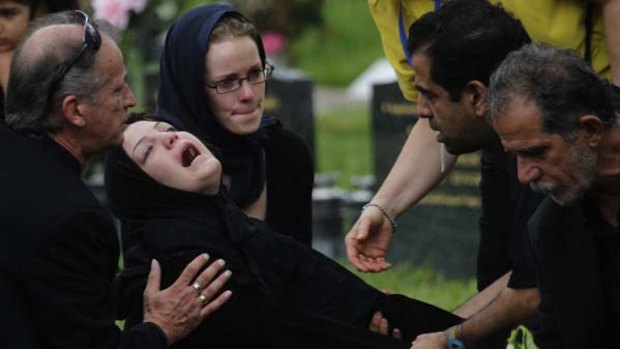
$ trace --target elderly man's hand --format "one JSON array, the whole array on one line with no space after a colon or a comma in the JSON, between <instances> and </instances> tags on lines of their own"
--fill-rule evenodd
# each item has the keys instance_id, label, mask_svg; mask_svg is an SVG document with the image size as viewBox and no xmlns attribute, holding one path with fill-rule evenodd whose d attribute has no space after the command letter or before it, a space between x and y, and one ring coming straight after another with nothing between
<instances>
[{"instance_id":1,"label":"elderly man's hand","mask_svg":"<svg viewBox=\"0 0 620 349\"><path fill-rule=\"evenodd\" d=\"M392 227L381 211L375 207L372 206L362 212L359 218L345 238L345 243L348 260L357 270L365 272L380 272L390 268L391 264L386 261L385 258L392 235Z\"/></svg>"},{"instance_id":2,"label":"elderly man's hand","mask_svg":"<svg viewBox=\"0 0 620 349\"><path fill-rule=\"evenodd\" d=\"M231 291L226 291L220 294L216 299L212 300L230 277L231 271L220 272L224 267L225 263L221 260L215 261L197 276L196 275L209 259L206 254L202 254L189 263L176 281L168 289L160 290L161 269L158 263L153 260L144 294L144 321L157 324L166 335L169 345L185 337L201 323L203 319L223 305L231 297Z\"/></svg>"}]
</instances>

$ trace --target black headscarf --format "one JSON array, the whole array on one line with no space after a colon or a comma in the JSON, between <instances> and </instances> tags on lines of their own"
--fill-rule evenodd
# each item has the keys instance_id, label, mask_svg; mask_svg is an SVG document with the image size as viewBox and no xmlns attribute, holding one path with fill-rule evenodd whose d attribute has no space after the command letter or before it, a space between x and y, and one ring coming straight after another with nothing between
<instances>
[{"instance_id":1,"label":"black headscarf","mask_svg":"<svg viewBox=\"0 0 620 349\"><path fill-rule=\"evenodd\" d=\"M154 180L138 167L125 153L121 148L111 150L106 153L105 182L107 201L114 212L120 219L148 219L170 213L172 211L181 211L198 207L203 207L217 200L217 196L211 196L178 190L161 184Z\"/></svg>"},{"instance_id":2,"label":"black headscarf","mask_svg":"<svg viewBox=\"0 0 620 349\"><path fill-rule=\"evenodd\" d=\"M275 119L264 117L258 130L253 134L245 136L234 135L221 126L208 106L204 83L205 69L204 65L209 39L214 28L220 19L229 14L241 15L226 5L207 5L193 9L180 18L168 31L160 66L160 77L161 81L158 94L157 112L161 118L179 129L188 131L201 139L204 143L213 146L215 154L222 163L224 173L232 178L229 193L231 199L241 208L247 207L258 199L265 185L265 162L261 141L265 139L264 127L276 123ZM265 61L265 53L260 37L254 38L264 67Z\"/></svg>"}]
</instances>

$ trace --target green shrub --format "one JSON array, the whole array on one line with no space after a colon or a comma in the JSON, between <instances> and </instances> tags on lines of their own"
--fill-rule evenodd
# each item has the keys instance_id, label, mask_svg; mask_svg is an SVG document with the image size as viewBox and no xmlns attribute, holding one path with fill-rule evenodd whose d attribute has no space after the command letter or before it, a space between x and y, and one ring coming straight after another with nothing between
<instances>
[{"instance_id":1,"label":"green shrub","mask_svg":"<svg viewBox=\"0 0 620 349\"><path fill-rule=\"evenodd\" d=\"M290 43L287 59L290 65L294 66L304 71L319 85L345 86L352 81L371 64L383 55L380 39L368 8L367 2L358 0L329 0L324 2L323 11L323 27L308 27L295 41Z\"/></svg>"}]
</instances>

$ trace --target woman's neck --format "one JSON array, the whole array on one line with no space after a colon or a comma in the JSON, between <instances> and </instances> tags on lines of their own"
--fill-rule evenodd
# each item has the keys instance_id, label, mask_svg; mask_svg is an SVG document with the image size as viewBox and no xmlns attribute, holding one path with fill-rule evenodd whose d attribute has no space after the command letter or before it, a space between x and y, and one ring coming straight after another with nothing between
<instances>
[{"instance_id":1,"label":"woman's neck","mask_svg":"<svg viewBox=\"0 0 620 349\"><path fill-rule=\"evenodd\" d=\"M10 66L13 55L13 50L12 51L0 53L0 85L3 91L7 91L10 70Z\"/></svg>"},{"instance_id":2,"label":"woman's neck","mask_svg":"<svg viewBox=\"0 0 620 349\"><path fill-rule=\"evenodd\" d=\"M257 201L246 207L241 210L249 217L261 220L266 220L267 207L266 206L267 202L267 198L266 185L262 191Z\"/></svg>"}]
</instances>

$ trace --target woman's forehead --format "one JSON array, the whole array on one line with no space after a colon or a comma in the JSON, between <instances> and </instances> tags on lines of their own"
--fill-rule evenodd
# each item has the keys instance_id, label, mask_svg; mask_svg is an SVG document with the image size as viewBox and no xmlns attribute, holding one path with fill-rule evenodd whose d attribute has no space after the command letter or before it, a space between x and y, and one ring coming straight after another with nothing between
<instances>
[{"instance_id":1,"label":"woman's forehead","mask_svg":"<svg viewBox=\"0 0 620 349\"><path fill-rule=\"evenodd\" d=\"M212 65L222 66L251 64L260 63L260 57L258 49L253 39L248 36L238 36L226 38L210 44L210 47L206 54L205 59L207 66Z\"/></svg>"},{"instance_id":2,"label":"woman's forehead","mask_svg":"<svg viewBox=\"0 0 620 349\"><path fill-rule=\"evenodd\" d=\"M146 120L141 120L136 122L129 125L128 130L134 130L130 132L140 131L141 132L147 132L153 130L158 131L163 130L167 130L173 126L164 121Z\"/></svg>"},{"instance_id":3,"label":"woman's forehead","mask_svg":"<svg viewBox=\"0 0 620 349\"><path fill-rule=\"evenodd\" d=\"M128 153L131 154L133 149L142 141L143 141L148 134L154 132L158 132L164 127L159 124L166 124L162 122L146 120L141 120L128 125L124 133L124 137L123 146Z\"/></svg>"}]
</instances>

